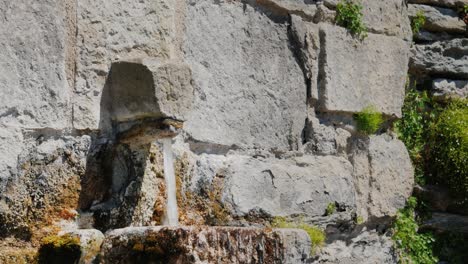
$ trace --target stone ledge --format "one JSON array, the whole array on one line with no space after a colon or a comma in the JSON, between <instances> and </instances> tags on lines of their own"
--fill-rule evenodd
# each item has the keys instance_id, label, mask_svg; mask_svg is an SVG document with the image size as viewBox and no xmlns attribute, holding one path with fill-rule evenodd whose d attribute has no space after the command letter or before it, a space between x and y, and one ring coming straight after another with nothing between
<instances>
[{"instance_id":1,"label":"stone ledge","mask_svg":"<svg viewBox=\"0 0 468 264\"><path fill-rule=\"evenodd\" d=\"M131 227L113 230L107 233L104 243L101 249L101 263L146 263L154 261L162 261L162 263L285 263L305 263L310 256L311 242L306 232L302 230L292 229L272 229L229 227L198 227L194 226L176 227L154 226L150 227Z\"/></svg>"}]
</instances>

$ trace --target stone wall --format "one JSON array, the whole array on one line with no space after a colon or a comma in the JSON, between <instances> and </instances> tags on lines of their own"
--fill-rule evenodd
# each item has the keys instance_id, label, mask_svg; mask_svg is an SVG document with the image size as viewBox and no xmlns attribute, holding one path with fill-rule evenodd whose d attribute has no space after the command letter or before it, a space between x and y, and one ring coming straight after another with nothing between
<instances>
[{"instance_id":1,"label":"stone wall","mask_svg":"<svg viewBox=\"0 0 468 264\"><path fill-rule=\"evenodd\" d=\"M22 1L0 3L0 18L5 26L0 29L2 68L0 75L0 237L14 237L36 245L45 234L68 225L106 230L123 227L161 224L164 213L165 191L161 147L156 143L125 141L122 133L136 126L150 134L154 116L143 114L129 124L115 117L116 105L128 103L125 91L116 93L116 80L127 75L125 66L112 77L111 68L120 62L155 61L162 65L185 65L184 83L188 88L191 110L181 118L184 124L174 139L180 222L185 225L197 224L264 227L276 216L303 221L327 230L331 250L349 237L346 230L353 229L357 218L364 220L369 227L388 224L410 194L413 182L413 171L406 149L389 128L392 121L401 115L410 50L411 34L407 7L399 0L381 2L364 0L364 21L369 29L369 37L361 41L334 23L336 1L249 0L105 1ZM467 46L463 37L413 45L409 72L440 77L443 72L448 78L463 82L467 73L464 62L456 57ZM367 137L357 131L353 115L371 104L383 113L387 121L375 136ZM369 253L377 247L386 248L378 258L389 263L395 260L387 236L362 235L362 239L373 238L368 249L359 249ZM167 81L156 88L182 80L171 71L159 68L162 73L153 76ZM450 34L461 34L459 26L434 19L434 26L426 30L451 27ZM337 204L337 211L329 216L325 214L328 204ZM448 51L435 56L425 56L437 47ZM425 67L427 59L435 59L431 67ZM143 87L127 85L129 91Z\"/></svg>"}]
</instances>

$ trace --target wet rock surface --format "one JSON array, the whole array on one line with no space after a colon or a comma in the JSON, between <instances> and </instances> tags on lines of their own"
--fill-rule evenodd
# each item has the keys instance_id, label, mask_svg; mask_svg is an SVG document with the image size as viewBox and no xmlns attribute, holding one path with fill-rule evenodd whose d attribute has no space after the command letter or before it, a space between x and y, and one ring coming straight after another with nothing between
<instances>
[{"instance_id":1,"label":"wet rock surface","mask_svg":"<svg viewBox=\"0 0 468 264\"><path fill-rule=\"evenodd\" d=\"M309 257L311 243L308 236L304 231L292 229L279 230L248 228L222 227L131 227L112 231L106 234L106 238L102 247L102 254L101 259L102 263L187 263L290 263L305 263Z\"/></svg>"}]
</instances>

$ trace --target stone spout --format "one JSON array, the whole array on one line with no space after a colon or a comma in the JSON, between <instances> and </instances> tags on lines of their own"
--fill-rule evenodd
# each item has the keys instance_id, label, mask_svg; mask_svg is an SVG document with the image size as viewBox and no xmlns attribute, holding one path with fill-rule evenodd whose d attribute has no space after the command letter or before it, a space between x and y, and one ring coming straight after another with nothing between
<instances>
[{"instance_id":1,"label":"stone spout","mask_svg":"<svg viewBox=\"0 0 468 264\"><path fill-rule=\"evenodd\" d=\"M111 69L110 83L111 87L110 92L110 97L111 117L113 121L119 123L151 118L152 119L171 119L181 121L185 120L187 113L190 111L193 99L193 90L191 72L190 68L186 64L169 61L162 61L154 59L143 59L131 61L121 61L113 63Z\"/></svg>"}]
</instances>

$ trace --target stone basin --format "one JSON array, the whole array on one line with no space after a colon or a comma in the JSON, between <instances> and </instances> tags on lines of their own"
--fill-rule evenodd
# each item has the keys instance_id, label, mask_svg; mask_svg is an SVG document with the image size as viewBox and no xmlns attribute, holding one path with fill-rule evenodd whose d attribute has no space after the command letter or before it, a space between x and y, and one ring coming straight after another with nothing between
<instances>
[{"instance_id":1,"label":"stone basin","mask_svg":"<svg viewBox=\"0 0 468 264\"><path fill-rule=\"evenodd\" d=\"M180 227L152 226L150 227L130 227L112 230L106 233L106 237L101 249L101 263L270 263L304 263L310 258L311 246L310 238L305 231L297 229L276 229L241 227L210 227L188 226Z\"/></svg>"}]
</instances>

